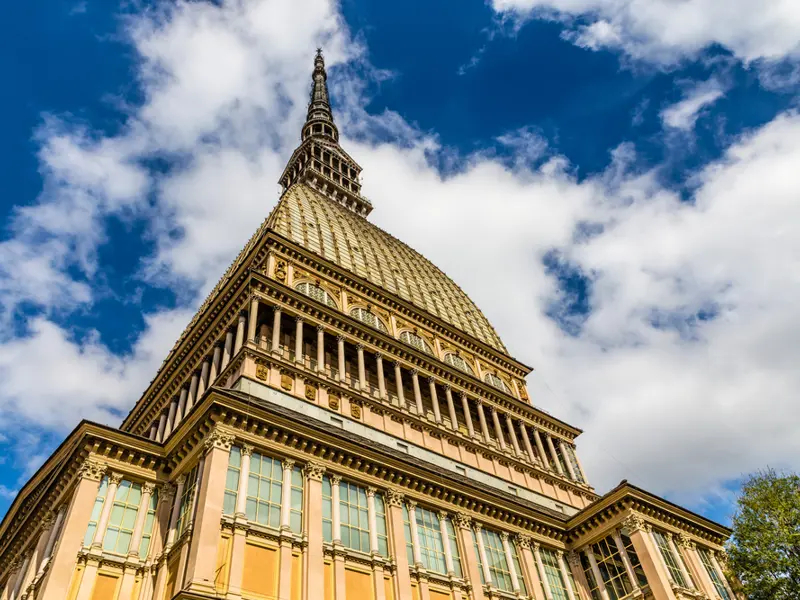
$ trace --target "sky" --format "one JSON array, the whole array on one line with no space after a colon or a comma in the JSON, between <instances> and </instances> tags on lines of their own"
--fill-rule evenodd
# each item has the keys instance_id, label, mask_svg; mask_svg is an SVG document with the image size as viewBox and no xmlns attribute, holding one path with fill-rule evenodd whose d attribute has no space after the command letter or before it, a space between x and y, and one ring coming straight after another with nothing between
<instances>
[{"instance_id":1,"label":"sky","mask_svg":"<svg viewBox=\"0 0 800 600\"><path fill-rule=\"evenodd\" d=\"M46 12L29 3L11 4L0 24L1 170L5 189L0 198L0 513L68 432L83 418L117 426L137 400L194 311L279 198L278 176L298 141L307 104L314 51L323 47L342 146L363 166L363 191L376 208L369 219L424 254L461 285L493 323L512 355L535 369L527 381L535 405L583 429L577 447L591 482L601 494L624 479L728 524L742 478L760 468L799 468L798 393L800 389L800 114L800 5L793 0L455 0L390 2L369 0L225 0L107 2L54 0Z\"/></svg>"}]
</instances>

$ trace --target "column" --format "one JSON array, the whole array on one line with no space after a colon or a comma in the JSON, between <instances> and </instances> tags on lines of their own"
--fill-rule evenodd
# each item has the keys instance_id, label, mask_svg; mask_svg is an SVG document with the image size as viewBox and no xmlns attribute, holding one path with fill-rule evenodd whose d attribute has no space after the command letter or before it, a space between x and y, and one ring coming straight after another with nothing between
<instances>
[{"instance_id":1,"label":"column","mask_svg":"<svg viewBox=\"0 0 800 600\"><path fill-rule=\"evenodd\" d=\"M489 432L484 411L482 399L478 398L476 401L482 436L483 436L484 443L488 444L490 439Z\"/></svg>"},{"instance_id":2,"label":"column","mask_svg":"<svg viewBox=\"0 0 800 600\"><path fill-rule=\"evenodd\" d=\"M428 377L429 388L429 392L431 397L434 414L434 421L439 424L442 422L441 414L436 386L434 376Z\"/></svg>"},{"instance_id":3,"label":"column","mask_svg":"<svg viewBox=\"0 0 800 600\"><path fill-rule=\"evenodd\" d=\"M440 529L440 534L442 539L444 550L446 567L448 575L454 575L454 566L451 546L446 526L446 521L449 517L447 513L441 510L438 514Z\"/></svg>"},{"instance_id":4,"label":"column","mask_svg":"<svg viewBox=\"0 0 800 600\"><path fill-rule=\"evenodd\" d=\"M180 511L180 505L185 486L186 479L186 475L180 475L176 481L176 492L175 499L170 517L165 553L167 553L174 543L175 542L177 523Z\"/></svg>"},{"instance_id":5,"label":"column","mask_svg":"<svg viewBox=\"0 0 800 600\"><path fill-rule=\"evenodd\" d=\"M522 458L522 451L519 444L516 433L512 418L510 414L506 414L506 422L507 428L511 442L512 442L512 446L517 457Z\"/></svg>"},{"instance_id":6,"label":"column","mask_svg":"<svg viewBox=\"0 0 800 600\"><path fill-rule=\"evenodd\" d=\"M714 598L715 590L711 581L703 565L699 560L695 543L685 533L681 532L676 539L676 544L679 548L685 564L691 575L696 589L702 591L707 594L710 598Z\"/></svg>"},{"instance_id":7,"label":"column","mask_svg":"<svg viewBox=\"0 0 800 600\"><path fill-rule=\"evenodd\" d=\"M368 487L367 490L368 514L370 549L370 554L378 554L377 520L375 504L375 496L377 489L373 487Z\"/></svg>"},{"instance_id":8,"label":"column","mask_svg":"<svg viewBox=\"0 0 800 600\"><path fill-rule=\"evenodd\" d=\"M268 326L262 322L258 329L258 347L263 350L268 351L269 347L270 340L268 338Z\"/></svg>"},{"instance_id":9,"label":"column","mask_svg":"<svg viewBox=\"0 0 800 600\"><path fill-rule=\"evenodd\" d=\"M471 595L472 600L484 600L484 593L481 581L479 567L472 536L472 523L470 517L462 513L457 513L454 517L454 524L456 533L462 553L461 557L462 563L462 569L472 588Z\"/></svg>"},{"instance_id":10,"label":"column","mask_svg":"<svg viewBox=\"0 0 800 600\"><path fill-rule=\"evenodd\" d=\"M295 461L290 459L283 459L282 464L283 471L282 484L281 513L281 533L279 542L280 548L280 562L278 598L291 598L292 574L292 544L293 538L291 530L291 493L292 477Z\"/></svg>"},{"instance_id":11,"label":"column","mask_svg":"<svg viewBox=\"0 0 800 600\"><path fill-rule=\"evenodd\" d=\"M230 559L228 586L228 595L237 596L241 594L244 568L244 558L246 547L246 530L239 526L234 526ZM240 474L237 492L237 498L234 518L236 522L247 523L246 506L248 482L251 456L253 451L253 447L242 443L240 447L241 457Z\"/></svg>"},{"instance_id":12,"label":"column","mask_svg":"<svg viewBox=\"0 0 800 600\"><path fill-rule=\"evenodd\" d=\"M475 523L474 528L474 534L477 542L481 565L482 565L485 584L491 588L493 582L486 555L484 543L481 530L483 526L479 523Z\"/></svg>"},{"instance_id":13,"label":"column","mask_svg":"<svg viewBox=\"0 0 800 600\"><path fill-rule=\"evenodd\" d=\"M174 428L176 424L176 417L178 401L176 397L170 403L167 414L167 418L165 427L164 438L168 438Z\"/></svg>"},{"instance_id":14,"label":"column","mask_svg":"<svg viewBox=\"0 0 800 600\"><path fill-rule=\"evenodd\" d=\"M533 450L525 425L522 421L519 421L520 433L522 438L525 451L531 463L537 464L536 456Z\"/></svg>"},{"instance_id":15,"label":"column","mask_svg":"<svg viewBox=\"0 0 800 600\"><path fill-rule=\"evenodd\" d=\"M158 426L156 438L156 441L163 442L164 438L164 434L166 426L167 416L166 412L161 412L158 422Z\"/></svg>"},{"instance_id":16,"label":"column","mask_svg":"<svg viewBox=\"0 0 800 600\"><path fill-rule=\"evenodd\" d=\"M281 322L282 311L279 307L275 307L273 313L273 323L271 347L271 351L275 353L280 353Z\"/></svg>"},{"instance_id":17,"label":"column","mask_svg":"<svg viewBox=\"0 0 800 600\"><path fill-rule=\"evenodd\" d=\"M303 470L306 481L306 498L307 502L305 511L306 525L304 529L307 533L308 545L306 551L306 578L304 589L309 591L314 590L320 591L320 583L324 581L324 566L322 520L322 480L325 470L322 465L315 463L307 463ZM312 597L309 593L308 598Z\"/></svg>"},{"instance_id":18,"label":"column","mask_svg":"<svg viewBox=\"0 0 800 600\"><path fill-rule=\"evenodd\" d=\"M256 327L258 319L259 300L255 297L251 299L250 308L248 318L247 341L255 342L256 334Z\"/></svg>"},{"instance_id":19,"label":"column","mask_svg":"<svg viewBox=\"0 0 800 600\"><path fill-rule=\"evenodd\" d=\"M547 440L547 444L551 454L553 464L554 464L558 473L563 476L564 472L560 462L557 455L554 444L550 435L545 436Z\"/></svg>"},{"instance_id":20,"label":"column","mask_svg":"<svg viewBox=\"0 0 800 600\"><path fill-rule=\"evenodd\" d=\"M232 355L233 341L234 341L233 332L227 331L225 336L225 340L220 371L224 371L230 361Z\"/></svg>"},{"instance_id":21,"label":"column","mask_svg":"<svg viewBox=\"0 0 800 600\"><path fill-rule=\"evenodd\" d=\"M573 579L577 583L578 589L575 594L582 600L592 600L590 592L590 587L579 556L577 552L573 550L567 556L569 567L573 575Z\"/></svg>"},{"instance_id":22,"label":"column","mask_svg":"<svg viewBox=\"0 0 800 600\"><path fill-rule=\"evenodd\" d=\"M445 394L447 406L451 424L451 429L458 432L458 425L457 416L452 396L452 391L449 383L445 385Z\"/></svg>"},{"instance_id":23,"label":"column","mask_svg":"<svg viewBox=\"0 0 800 600\"><path fill-rule=\"evenodd\" d=\"M282 462L282 487L281 510L281 530L290 530L291 493L292 475L292 471L294 467L295 461L290 459L284 459Z\"/></svg>"},{"instance_id":24,"label":"column","mask_svg":"<svg viewBox=\"0 0 800 600\"><path fill-rule=\"evenodd\" d=\"M731 598L737 598L729 584L727 578L725 574L725 570L722 568L717 556L717 552L710 552L712 564L716 571L726 590Z\"/></svg>"},{"instance_id":25,"label":"column","mask_svg":"<svg viewBox=\"0 0 800 600\"><path fill-rule=\"evenodd\" d=\"M405 402L403 389L402 376L402 372L401 367L399 362L395 361L394 364L395 379L396 391L398 399L399 404L401 408L405 408Z\"/></svg>"},{"instance_id":26,"label":"column","mask_svg":"<svg viewBox=\"0 0 800 600\"><path fill-rule=\"evenodd\" d=\"M16 581L10 599L15 600L19 597L19 593L23 583L26 578L31 559L32 552L28 551L24 556L22 564L16 578Z\"/></svg>"},{"instance_id":27,"label":"column","mask_svg":"<svg viewBox=\"0 0 800 600\"><path fill-rule=\"evenodd\" d=\"M317 356L317 372L323 373L325 369L324 337L324 328L321 324L316 326L317 336L317 344L316 348Z\"/></svg>"},{"instance_id":28,"label":"column","mask_svg":"<svg viewBox=\"0 0 800 600\"><path fill-rule=\"evenodd\" d=\"M102 544L105 532L110 516L118 486L122 479L122 475L117 473L113 473L108 476L109 483L106 496L100 516L97 525L92 543L92 549L102 549Z\"/></svg>"},{"instance_id":29,"label":"column","mask_svg":"<svg viewBox=\"0 0 800 600\"><path fill-rule=\"evenodd\" d=\"M502 543L504 552L509 569L510 576L512 580L512 587L515 593L519 594L521 590L520 589L518 576L509 543L509 536L507 532L501 532L500 536Z\"/></svg>"},{"instance_id":30,"label":"column","mask_svg":"<svg viewBox=\"0 0 800 600\"><path fill-rule=\"evenodd\" d=\"M209 360L207 359L202 362L200 377L198 383L198 388L196 397L195 402L199 401L205 392L207 388L208 377L209 369Z\"/></svg>"},{"instance_id":31,"label":"column","mask_svg":"<svg viewBox=\"0 0 800 600\"><path fill-rule=\"evenodd\" d=\"M185 415L186 409L186 405L188 394L188 390L186 387L182 387L180 393L176 412L175 423L174 427L177 427L183 419Z\"/></svg>"},{"instance_id":32,"label":"column","mask_svg":"<svg viewBox=\"0 0 800 600\"><path fill-rule=\"evenodd\" d=\"M246 505L250 468L251 456L253 452L253 447L247 444L240 444L241 461L239 482L237 492L237 500L235 512L236 517L246 518Z\"/></svg>"},{"instance_id":33,"label":"column","mask_svg":"<svg viewBox=\"0 0 800 600\"><path fill-rule=\"evenodd\" d=\"M46 546L37 570L37 576L41 576L50 560L51 557L63 523L67 507L65 502L60 507L56 516L55 522L50 530Z\"/></svg>"},{"instance_id":34,"label":"column","mask_svg":"<svg viewBox=\"0 0 800 600\"><path fill-rule=\"evenodd\" d=\"M618 551L622 559L634 593L638 593L639 589L638 580L627 552L620 536L619 530L614 530L612 535Z\"/></svg>"},{"instance_id":35,"label":"column","mask_svg":"<svg viewBox=\"0 0 800 600\"><path fill-rule=\"evenodd\" d=\"M238 317L237 327L234 345L234 349L233 354L236 355L240 350L245 340L245 327L247 318L244 313L240 313Z\"/></svg>"},{"instance_id":36,"label":"column","mask_svg":"<svg viewBox=\"0 0 800 600\"><path fill-rule=\"evenodd\" d=\"M344 336L340 334L341 335L337 335L337 345L338 367L339 374L338 379L340 383L345 383L346 379L345 372L345 344Z\"/></svg>"},{"instance_id":37,"label":"column","mask_svg":"<svg viewBox=\"0 0 800 600\"><path fill-rule=\"evenodd\" d=\"M193 373L190 383L189 391L186 404L186 410L184 415L184 419L188 414L193 406L197 398L197 393L199 378L197 373Z\"/></svg>"},{"instance_id":38,"label":"column","mask_svg":"<svg viewBox=\"0 0 800 600\"><path fill-rule=\"evenodd\" d=\"M404 500L403 494L393 489L388 489L386 495L386 502L388 509L388 518L392 534L390 538L392 546L392 554L396 563L394 597L398 600L411 600L411 584L404 532L404 526L402 505Z\"/></svg>"},{"instance_id":39,"label":"column","mask_svg":"<svg viewBox=\"0 0 800 600\"><path fill-rule=\"evenodd\" d=\"M139 597L143 599L163 599L167 576L165 555L167 550L161 544L165 542L164 533L168 532L171 513L175 503L175 486L167 483L159 488L159 505L157 510L155 528L151 543L150 555L154 558L148 574L145 570L146 575L143 585L143 591Z\"/></svg>"},{"instance_id":40,"label":"column","mask_svg":"<svg viewBox=\"0 0 800 600\"><path fill-rule=\"evenodd\" d=\"M155 488L154 484L148 482L142 485L142 493L135 523L129 547L128 556L132 558L138 557L143 561L146 557L139 557L139 547L141 543L142 539L146 516L148 511L151 498Z\"/></svg>"},{"instance_id":41,"label":"column","mask_svg":"<svg viewBox=\"0 0 800 600\"><path fill-rule=\"evenodd\" d=\"M303 319L300 315L295 318L296 322L295 343L295 362L300 363L304 363L303 333Z\"/></svg>"},{"instance_id":42,"label":"column","mask_svg":"<svg viewBox=\"0 0 800 600\"><path fill-rule=\"evenodd\" d=\"M207 386L210 387L215 383L220 371L221 352L221 348L217 345L215 345L213 351Z\"/></svg>"},{"instance_id":43,"label":"column","mask_svg":"<svg viewBox=\"0 0 800 600\"><path fill-rule=\"evenodd\" d=\"M418 371L417 369L412 369L411 373L412 379L412 388L413 388L416 411L418 416L423 417L424 415L424 410L419 382Z\"/></svg>"},{"instance_id":44,"label":"column","mask_svg":"<svg viewBox=\"0 0 800 600\"><path fill-rule=\"evenodd\" d=\"M149 440L155 441L157 437L157 432L158 424L154 422L151 426L148 436Z\"/></svg>"},{"instance_id":45,"label":"column","mask_svg":"<svg viewBox=\"0 0 800 600\"><path fill-rule=\"evenodd\" d=\"M498 411L492 406L490 410L494 427L496 436L501 450L505 451L507 447L505 441L502 429L499 418Z\"/></svg>"},{"instance_id":46,"label":"column","mask_svg":"<svg viewBox=\"0 0 800 600\"><path fill-rule=\"evenodd\" d=\"M570 456L563 440L559 440L560 449L566 465L568 473L570 477L573 481L578 481L571 461Z\"/></svg>"},{"instance_id":47,"label":"column","mask_svg":"<svg viewBox=\"0 0 800 600\"><path fill-rule=\"evenodd\" d=\"M470 438L475 438L475 433L471 415L469 399L465 393L461 394L462 409L464 413L468 434Z\"/></svg>"},{"instance_id":48,"label":"column","mask_svg":"<svg viewBox=\"0 0 800 600\"><path fill-rule=\"evenodd\" d=\"M637 514L632 514L623 521L623 527L627 530L648 582L651 592L656 600L677 600L671 587L669 575L660 552L653 540L648 530L650 526Z\"/></svg>"},{"instance_id":49,"label":"column","mask_svg":"<svg viewBox=\"0 0 800 600\"><path fill-rule=\"evenodd\" d=\"M559 564L561 575L568 593L569 600L576 600L577 595L575 591L572 587L572 583L570 578L568 575L566 565L564 559L564 555L563 551L558 550L556 553Z\"/></svg>"},{"instance_id":50,"label":"column","mask_svg":"<svg viewBox=\"0 0 800 600\"><path fill-rule=\"evenodd\" d=\"M543 468L550 470L551 468L545 452L544 448L539 431L535 426L531 428L533 435L534 439L540 459L541 464Z\"/></svg>"},{"instance_id":51,"label":"column","mask_svg":"<svg viewBox=\"0 0 800 600\"><path fill-rule=\"evenodd\" d=\"M667 533L666 535L670 548L674 555L680 571L686 583L686 587L690 589L696 588L693 579L688 571L683 559L682 555L678 550L674 540L674 537L672 533Z\"/></svg>"},{"instance_id":52,"label":"column","mask_svg":"<svg viewBox=\"0 0 800 600\"><path fill-rule=\"evenodd\" d=\"M332 503L332 538L335 543L341 543L341 512L340 491L341 477L337 475L330 475Z\"/></svg>"},{"instance_id":53,"label":"column","mask_svg":"<svg viewBox=\"0 0 800 600\"><path fill-rule=\"evenodd\" d=\"M410 499L407 503L411 533L413 555L416 567L418 568L422 567L421 555L416 518L416 509L417 503Z\"/></svg>"},{"instance_id":54,"label":"column","mask_svg":"<svg viewBox=\"0 0 800 600\"><path fill-rule=\"evenodd\" d=\"M532 550L532 541L529 535L518 534L517 539L520 556L520 563L527 575L527 580L529 584L528 594L535 600L545 600L544 589L544 585L540 580L541 576L539 572L535 557Z\"/></svg>"},{"instance_id":55,"label":"column","mask_svg":"<svg viewBox=\"0 0 800 600\"><path fill-rule=\"evenodd\" d=\"M381 354L377 354L376 357L378 379L379 393L379 397L383 400L385 400L387 396L386 391L385 374L384 376L383 358Z\"/></svg>"},{"instance_id":56,"label":"column","mask_svg":"<svg viewBox=\"0 0 800 600\"><path fill-rule=\"evenodd\" d=\"M598 566L591 546L590 546L583 550L590 565L591 570L601 596L602 600L610 600L610 598L603 578Z\"/></svg>"},{"instance_id":57,"label":"column","mask_svg":"<svg viewBox=\"0 0 800 600\"><path fill-rule=\"evenodd\" d=\"M365 392L367 391L366 376L364 358L364 348L363 344L358 343L356 347L357 351L358 370L359 388L360 390Z\"/></svg>"},{"instance_id":58,"label":"column","mask_svg":"<svg viewBox=\"0 0 800 600\"><path fill-rule=\"evenodd\" d=\"M536 542L533 542L532 546L534 557L535 559L540 580L542 582L547 600L553 600L553 594L547 578L546 573L541 556L540 548L540 544ZM608 598L603 599L608 600Z\"/></svg>"}]
</instances>

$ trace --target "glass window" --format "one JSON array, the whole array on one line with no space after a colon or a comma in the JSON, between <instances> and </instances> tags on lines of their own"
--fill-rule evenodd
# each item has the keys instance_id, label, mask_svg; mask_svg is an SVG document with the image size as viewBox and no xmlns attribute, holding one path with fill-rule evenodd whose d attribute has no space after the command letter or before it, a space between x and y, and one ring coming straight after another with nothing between
<instances>
[{"instance_id":1,"label":"glass window","mask_svg":"<svg viewBox=\"0 0 800 600\"><path fill-rule=\"evenodd\" d=\"M526 587L517 548L516 543L509 541L509 544L513 562L517 576L518 582L519 587L523 594L527 593L526 592Z\"/></svg>"},{"instance_id":2,"label":"glass window","mask_svg":"<svg viewBox=\"0 0 800 600\"><path fill-rule=\"evenodd\" d=\"M280 529L280 520L282 489L282 465L280 461L254 452L251 456L246 505L246 513L247 519L276 529Z\"/></svg>"},{"instance_id":3,"label":"glass window","mask_svg":"<svg viewBox=\"0 0 800 600\"><path fill-rule=\"evenodd\" d=\"M342 543L345 547L366 553L370 552L368 508L366 489L356 485L342 481L339 486L340 490L340 510Z\"/></svg>"},{"instance_id":4,"label":"glass window","mask_svg":"<svg viewBox=\"0 0 800 600\"><path fill-rule=\"evenodd\" d=\"M463 577L463 573L459 550L455 530L451 519L449 518L445 520L445 526L450 546L453 563L454 572L457 577L461 578Z\"/></svg>"},{"instance_id":5,"label":"glass window","mask_svg":"<svg viewBox=\"0 0 800 600\"><path fill-rule=\"evenodd\" d=\"M356 319L384 333L388 333L388 329L381 319L376 316L375 314L368 310L361 307L357 307L350 310L350 315Z\"/></svg>"},{"instance_id":6,"label":"glass window","mask_svg":"<svg viewBox=\"0 0 800 600\"><path fill-rule=\"evenodd\" d=\"M498 589L509 592L513 592L513 587L510 569L508 564L500 535L497 532L483 528L482 530L482 536L486 558L493 583Z\"/></svg>"},{"instance_id":7,"label":"glass window","mask_svg":"<svg viewBox=\"0 0 800 600\"><path fill-rule=\"evenodd\" d=\"M381 556L388 557L388 540L385 503L382 494L376 493L375 496L375 503L377 530L378 551Z\"/></svg>"},{"instance_id":8,"label":"glass window","mask_svg":"<svg viewBox=\"0 0 800 600\"><path fill-rule=\"evenodd\" d=\"M718 572L713 563L710 551L704 548L698 548L698 553L702 563L708 574L717 592L722 600L731 600L730 596L720 574Z\"/></svg>"},{"instance_id":9,"label":"glass window","mask_svg":"<svg viewBox=\"0 0 800 600\"><path fill-rule=\"evenodd\" d=\"M302 282L295 286L296 290L322 303L337 309L337 304L326 290L320 286L309 282Z\"/></svg>"},{"instance_id":10,"label":"glass window","mask_svg":"<svg viewBox=\"0 0 800 600\"><path fill-rule=\"evenodd\" d=\"M687 587L687 584L679 567L677 562L678 558L673 554L668 541L663 533L653 529L653 536L665 562L669 572L670 576L675 583L683 587Z\"/></svg>"},{"instance_id":11,"label":"glass window","mask_svg":"<svg viewBox=\"0 0 800 600\"><path fill-rule=\"evenodd\" d=\"M459 355L455 353L449 353L444 356L444 362L460 370L469 374L474 374L474 371L464 358Z\"/></svg>"},{"instance_id":12,"label":"glass window","mask_svg":"<svg viewBox=\"0 0 800 600\"><path fill-rule=\"evenodd\" d=\"M617 600L632 592L632 587L628 578L624 563L613 538L609 536L596 543L591 546L593 552L606 589L611 600Z\"/></svg>"},{"instance_id":13,"label":"glass window","mask_svg":"<svg viewBox=\"0 0 800 600\"><path fill-rule=\"evenodd\" d=\"M563 578L558 557L555 551L545 548L540 548L540 553L546 577L554 600L569 600L569 594L566 587L567 583Z\"/></svg>"},{"instance_id":14,"label":"glass window","mask_svg":"<svg viewBox=\"0 0 800 600\"><path fill-rule=\"evenodd\" d=\"M418 540L419 540L421 561L424 567L429 570L442 574L447 574L446 562L439 518L437 514L427 509L418 506L415 510Z\"/></svg>"},{"instance_id":15,"label":"glass window","mask_svg":"<svg viewBox=\"0 0 800 600\"><path fill-rule=\"evenodd\" d=\"M103 542L103 551L119 554L127 554L130 548L130 543L135 526L142 494L140 484L122 480L117 488Z\"/></svg>"},{"instance_id":16,"label":"glass window","mask_svg":"<svg viewBox=\"0 0 800 600\"><path fill-rule=\"evenodd\" d=\"M302 533L303 504L303 498L304 480L301 468L296 466L292 468L291 481L290 508L290 529L295 533Z\"/></svg>"},{"instance_id":17,"label":"glass window","mask_svg":"<svg viewBox=\"0 0 800 600\"><path fill-rule=\"evenodd\" d=\"M323 541L330 543L333 541L332 526L332 485L329 476L325 475L322 482L322 513L323 535Z\"/></svg>"},{"instance_id":18,"label":"glass window","mask_svg":"<svg viewBox=\"0 0 800 600\"><path fill-rule=\"evenodd\" d=\"M158 502L158 491L153 489L147 509L147 513L145 519L142 537L139 548L139 556L142 560L146 559L150 546Z\"/></svg>"},{"instance_id":19,"label":"glass window","mask_svg":"<svg viewBox=\"0 0 800 600\"><path fill-rule=\"evenodd\" d=\"M183 534L192 518L194 495L198 474L198 465L195 465L188 473L181 498L176 499L180 502L179 516L176 526L177 537Z\"/></svg>"},{"instance_id":20,"label":"glass window","mask_svg":"<svg viewBox=\"0 0 800 600\"><path fill-rule=\"evenodd\" d=\"M478 565L479 575L480 573L481 584L485 585L485 578L483 564L480 551L477 540L477 537L474 530L471 529L472 537L473 541L474 551Z\"/></svg>"},{"instance_id":21,"label":"glass window","mask_svg":"<svg viewBox=\"0 0 800 600\"><path fill-rule=\"evenodd\" d=\"M624 533L620 533L620 536L631 563L639 585L640 587L644 587L648 585L648 582L642 566L632 542L629 536Z\"/></svg>"},{"instance_id":22,"label":"glass window","mask_svg":"<svg viewBox=\"0 0 800 600\"><path fill-rule=\"evenodd\" d=\"M589 587L592 600L601 600L599 588L589 561L584 551L579 553L582 567Z\"/></svg>"},{"instance_id":23,"label":"glass window","mask_svg":"<svg viewBox=\"0 0 800 600\"><path fill-rule=\"evenodd\" d=\"M400 340L419 350L428 354L433 354L430 345L419 335L411 331L403 331L400 335Z\"/></svg>"},{"instance_id":24,"label":"glass window","mask_svg":"<svg viewBox=\"0 0 800 600\"><path fill-rule=\"evenodd\" d=\"M83 547L90 547L92 543L107 492L108 488L108 477L103 477L101 481L91 514L90 519L84 539Z\"/></svg>"},{"instance_id":25,"label":"glass window","mask_svg":"<svg viewBox=\"0 0 800 600\"><path fill-rule=\"evenodd\" d=\"M507 384L497 375L493 373L486 373L484 376L484 381L488 383L494 387L503 391L508 394L511 394L511 391Z\"/></svg>"},{"instance_id":26,"label":"glass window","mask_svg":"<svg viewBox=\"0 0 800 600\"><path fill-rule=\"evenodd\" d=\"M410 566L415 564L412 540L409 511L406 504L404 502L403 507L404 531L404 536L406 541L407 559Z\"/></svg>"},{"instance_id":27,"label":"glass window","mask_svg":"<svg viewBox=\"0 0 800 600\"><path fill-rule=\"evenodd\" d=\"M233 446L230 451L228 468L227 470L225 488L223 506L223 514L228 515L234 515L236 511L236 507L241 470L241 452L240 448Z\"/></svg>"}]
</instances>

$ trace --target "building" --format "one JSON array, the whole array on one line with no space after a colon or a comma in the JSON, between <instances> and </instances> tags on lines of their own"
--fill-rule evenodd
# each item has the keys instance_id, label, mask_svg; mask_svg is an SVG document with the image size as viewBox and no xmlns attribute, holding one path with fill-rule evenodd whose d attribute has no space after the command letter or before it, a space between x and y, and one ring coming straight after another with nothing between
<instances>
[{"instance_id":1,"label":"building","mask_svg":"<svg viewBox=\"0 0 800 600\"><path fill-rule=\"evenodd\" d=\"M311 99L301 141L281 176L282 197L194 316L142 396L118 429L82 421L22 489L0 526L0 600L157 600L210 598L304 600L469 600L527 598L538 600L698 599L731 600L735 597L724 576L722 546L730 530L625 482L600 498L586 480L574 444L581 431L537 408L523 381L531 369L511 357L487 319L457 285L421 255L369 222L370 202L361 194L358 163L342 150L329 103L324 62L319 52L315 60Z\"/></svg>"}]
</instances>

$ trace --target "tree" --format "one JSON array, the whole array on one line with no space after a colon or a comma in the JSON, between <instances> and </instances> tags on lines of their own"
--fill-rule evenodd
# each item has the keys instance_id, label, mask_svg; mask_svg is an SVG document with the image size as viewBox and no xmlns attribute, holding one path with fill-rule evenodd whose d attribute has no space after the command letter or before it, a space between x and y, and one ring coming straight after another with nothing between
<instances>
[{"instance_id":1,"label":"tree","mask_svg":"<svg viewBox=\"0 0 800 600\"><path fill-rule=\"evenodd\" d=\"M795 474L780 474L771 469L751 475L744 483L733 520L733 534L728 550L730 571L741 582L743 594L751 600L800 600L800 477Z\"/></svg>"}]
</instances>

